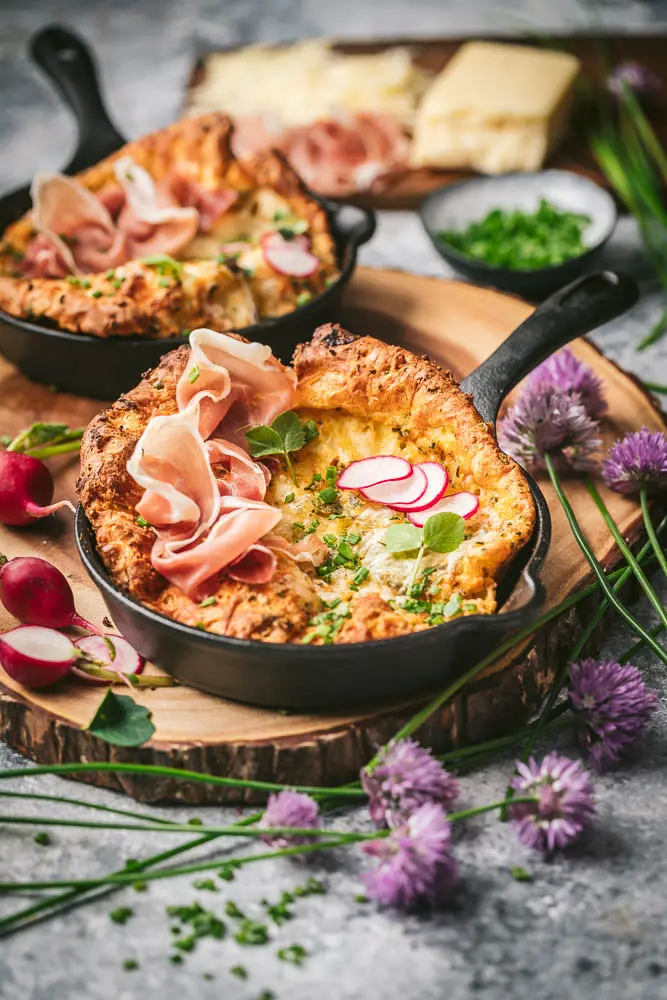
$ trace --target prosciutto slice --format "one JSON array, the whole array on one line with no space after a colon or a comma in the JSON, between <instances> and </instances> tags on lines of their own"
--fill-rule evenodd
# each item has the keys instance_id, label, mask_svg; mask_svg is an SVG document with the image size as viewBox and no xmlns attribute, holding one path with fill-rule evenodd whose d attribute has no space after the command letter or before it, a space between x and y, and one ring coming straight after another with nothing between
<instances>
[{"instance_id":1,"label":"prosciutto slice","mask_svg":"<svg viewBox=\"0 0 667 1000\"><path fill-rule=\"evenodd\" d=\"M116 177L125 194L125 204L118 217L118 228L125 236L131 258L159 253L172 255L181 252L192 240L199 229L199 211L194 207L183 207L174 203L164 191L157 188L150 174L134 162L130 156L118 158L114 167Z\"/></svg>"},{"instance_id":2,"label":"prosciutto slice","mask_svg":"<svg viewBox=\"0 0 667 1000\"><path fill-rule=\"evenodd\" d=\"M178 383L176 396L179 410L193 405L199 412L199 429L205 439L224 421L224 437L235 443L246 443L241 428L263 424L270 424L278 414L290 408L295 397L296 377L292 370L284 367L273 357L269 346L257 343L247 343L201 327L190 334L191 354L185 370Z\"/></svg>"},{"instance_id":3,"label":"prosciutto slice","mask_svg":"<svg viewBox=\"0 0 667 1000\"><path fill-rule=\"evenodd\" d=\"M198 597L205 582L225 568L247 554L250 548L277 525L282 517L281 512L266 503L245 498L228 496L219 498L220 515L204 539L193 545L182 541L170 541L158 537L153 547L152 562L154 568L193 599Z\"/></svg>"},{"instance_id":4,"label":"prosciutto slice","mask_svg":"<svg viewBox=\"0 0 667 1000\"><path fill-rule=\"evenodd\" d=\"M277 558L267 545L253 544L243 556L228 568L228 574L230 578L238 582L254 585L269 583L277 567Z\"/></svg>"},{"instance_id":5,"label":"prosciutto slice","mask_svg":"<svg viewBox=\"0 0 667 1000\"><path fill-rule=\"evenodd\" d=\"M208 440L206 444L208 451L209 459L212 464L223 464L229 471L229 478L224 480L218 479L218 488L221 495L243 496L253 500L264 500L270 476L268 469L260 463L255 462L242 448L222 439Z\"/></svg>"},{"instance_id":6,"label":"prosciutto slice","mask_svg":"<svg viewBox=\"0 0 667 1000\"><path fill-rule=\"evenodd\" d=\"M213 190L205 188L193 180L174 173L168 180L168 190L176 204L195 208L199 214L199 231L203 233L210 232L217 220L229 210L237 201L240 193L232 188Z\"/></svg>"},{"instance_id":7,"label":"prosciutto slice","mask_svg":"<svg viewBox=\"0 0 667 1000\"><path fill-rule=\"evenodd\" d=\"M210 464L208 450L199 433L192 413L153 417L146 427L127 466L129 474L146 491L136 507L138 514L146 519L155 529L159 539L179 540L184 544L194 543L214 522L219 510L219 490Z\"/></svg>"},{"instance_id":8,"label":"prosciutto slice","mask_svg":"<svg viewBox=\"0 0 667 1000\"><path fill-rule=\"evenodd\" d=\"M31 187L33 206L33 222L41 237L40 245L43 252L47 240L55 251L50 257L29 245L28 256L33 273L39 260L39 277L63 277L63 267L67 268L66 273L78 274L96 272L117 266L129 259L124 235L118 231L107 209L93 193L73 179L61 174L36 174Z\"/></svg>"}]
</instances>

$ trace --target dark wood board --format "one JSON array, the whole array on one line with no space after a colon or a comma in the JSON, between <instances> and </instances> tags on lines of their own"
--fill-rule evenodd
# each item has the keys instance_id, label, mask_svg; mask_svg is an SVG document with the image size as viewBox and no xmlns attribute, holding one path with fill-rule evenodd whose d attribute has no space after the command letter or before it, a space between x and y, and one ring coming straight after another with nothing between
<instances>
[{"instance_id":1,"label":"dark wood board","mask_svg":"<svg viewBox=\"0 0 667 1000\"><path fill-rule=\"evenodd\" d=\"M549 159L546 166L572 170L607 186L606 181L589 150L586 136L594 114L594 104L604 92L604 83L608 70L621 62L631 61L640 63L662 81L662 87L648 105L649 118L663 144L667 144L667 34L642 35L582 34L545 37L526 33L492 40L531 44L570 52L583 62L576 110L565 138ZM348 199L364 207L383 209L413 209L433 190L471 175L468 171L438 171L424 168L407 171L387 181L382 190ZM443 68L465 39L449 38L426 40L406 38L397 38L378 41L360 41L335 43L333 49L345 54L368 54L382 52L391 47L406 46L412 50L415 63L429 72L437 73ZM188 93L205 72L205 56L201 56L193 67L188 86Z\"/></svg>"},{"instance_id":2,"label":"dark wood board","mask_svg":"<svg viewBox=\"0 0 667 1000\"><path fill-rule=\"evenodd\" d=\"M354 711L315 715L279 713L229 702L183 687L136 691L134 696L152 710L157 729L153 742L142 748L122 749L110 746L84 732L104 691L69 680L52 690L27 692L0 670L0 739L39 762L126 761L167 764L209 773L291 783L332 784L352 780L375 747L390 738L417 707L413 703L383 704L363 705ZM486 357L532 310L518 299L457 282L360 267L349 288L342 320L355 332L373 334L429 354L462 377ZM497 736L524 722L537 705L542 691L564 659L591 608L583 605L558 618L489 669L456 699L431 718L420 736L436 749ZM88 579L76 553L70 514L63 512L26 530L0 528L0 551L9 556L37 554L57 564L70 579L80 613L99 622L105 612L101 596ZM85 422L101 407L100 403L55 393L30 383L0 359L0 432L12 434L36 419ZM635 381L582 340L574 348L603 378L611 409L602 426L605 442L642 425L655 429L665 427L659 408ZM589 572L550 488L541 482L553 516L553 540L542 575L547 591L547 606L554 606L589 580ZM239 793L213 786L104 773L89 780L145 800L180 800L196 803L238 801ZM597 556L609 565L617 558L607 530L582 483L572 479L567 489ZM606 499L625 536L633 540L641 533L641 516L636 504L606 490ZM71 456L51 465L57 477L57 495L73 498L79 461ZM0 631L13 624L7 613L0 609Z\"/></svg>"}]
</instances>

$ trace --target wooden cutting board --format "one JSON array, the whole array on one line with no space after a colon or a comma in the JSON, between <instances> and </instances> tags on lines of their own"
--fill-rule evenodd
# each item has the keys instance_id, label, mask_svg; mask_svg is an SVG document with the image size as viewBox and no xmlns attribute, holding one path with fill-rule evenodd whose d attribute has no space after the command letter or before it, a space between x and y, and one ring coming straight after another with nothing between
<instances>
[{"instance_id":1,"label":"wooden cutting board","mask_svg":"<svg viewBox=\"0 0 667 1000\"><path fill-rule=\"evenodd\" d=\"M647 106L649 118L663 146L667 141L667 35L567 35L551 37L539 36L517 30L516 35L493 40L527 44L566 51L578 57L583 62L576 106L567 134L548 160L547 166L570 170L586 175L604 186L608 186L588 147L588 130L595 121L596 107L604 95L605 81L610 69L623 62L630 61L643 65L661 81L661 87ZM417 207L426 195L437 188L471 176L467 171L421 169L407 170L382 183L382 189L350 199L360 206L381 209L404 209ZM334 50L346 54L375 54L397 46L409 47L418 66L433 74L441 71L465 39L449 38L422 40L407 38L397 38L380 41L358 41L335 43ZM206 74L206 57L202 56L193 67L186 97L187 104L190 92Z\"/></svg>"},{"instance_id":2,"label":"wooden cutting board","mask_svg":"<svg viewBox=\"0 0 667 1000\"><path fill-rule=\"evenodd\" d=\"M157 728L152 744L138 749L115 749L82 731L93 716L104 690L69 681L50 691L29 692L10 680L0 667L0 738L39 762L134 761L168 764L210 773L295 783L326 784L350 781L378 744L387 740L414 711L415 704L365 705L357 710L326 715L284 714L229 702L181 686L136 692L135 698L150 708ZM532 309L519 299L464 284L391 271L360 268L349 287L342 320L354 333L369 333L431 355L462 378L491 353ZM437 748L496 736L523 722L535 707L548 680L565 658L589 610L581 604L486 672L483 678L429 721L420 737ZM35 554L54 562L70 578L80 613L99 622L106 612L100 595L90 583L76 553L71 515L63 512L29 529L0 528L0 551L8 556ZM13 434L35 420L62 420L74 425L86 422L102 404L61 394L30 383L0 359L0 433ZM574 348L603 378L611 409L602 426L606 444L632 429L665 427L658 406L634 380L582 340ZM553 541L543 572L550 607L589 580L589 572L550 488L542 482L553 516ZM165 780L155 781L103 773L91 780L145 800L179 799L195 803L235 800L222 789ZM567 489L595 552L608 564L614 560L614 549L601 519L582 484L573 480ZM607 491L606 499L623 532L631 539L641 534L637 505ZM51 463L57 480L56 496L74 499L78 461L70 456ZM0 608L0 630L13 623Z\"/></svg>"}]
</instances>

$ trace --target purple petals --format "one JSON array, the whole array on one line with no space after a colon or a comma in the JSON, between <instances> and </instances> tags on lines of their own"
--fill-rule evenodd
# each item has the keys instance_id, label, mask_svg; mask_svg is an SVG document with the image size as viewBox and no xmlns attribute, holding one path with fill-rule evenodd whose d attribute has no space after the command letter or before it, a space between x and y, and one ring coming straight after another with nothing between
<instances>
[{"instance_id":1,"label":"purple petals","mask_svg":"<svg viewBox=\"0 0 667 1000\"><path fill-rule=\"evenodd\" d=\"M526 846L534 849L551 851L567 846L578 838L595 813L592 784L590 775L579 761L574 761L553 752L546 755L540 765L531 757L527 763L516 762L517 773L512 782L512 786L518 797L536 796L535 803L516 803L509 807L520 841Z\"/></svg>"},{"instance_id":2,"label":"purple petals","mask_svg":"<svg viewBox=\"0 0 667 1000\"><path fill-rule=\"evenodd\" d=\"M284 789L278 793L270 795L263 815L257 826L269 828L291 827L297 829L319 829L320 823L319 806L310 796L306 794ZM286 836L269 836L262 838L270 845L277 848L282 848L293 845L314 842L314 838L303 836Z\"/></svg>"},{"instance_id":3,"label":"purple petals","mask_svg":"<svg viewBox=\"0 0 667 1000\"><path fill-rule=\"evenodd\" d=\"M617 492L628 495L638 494L644 488L650 493L655 494L667 491L667 435L661 431L651 432L644 426L640 431L629 433L612 447L602 467L602 475L607 485Z\"/></svg>"},{"instance_id":4,"label":"purple petals","mask_svg":"<svg viewBox=\"0 0 667 1000\"><path fill-rule=\"evenodd\" d=\"M588 471L595 467L595 454L601 446L598 423L590 417L578 393L567 393L553 387L539 384L528 384L516 403L498 425L498 438L501 448L525 468L545 469L544 457L547 452L551 454L557 467Z\"/></svg>"},{"instance_id":5,"label":"purple petals","mask_svg":"<svg viewBox=\"0 0 667 1000\"><path fill-rule=\"evenodd\" d=\"M380 751L378 761L371 770L363 769L361 773L362 786L369 796L369 811L374 822L379 826L387 825L395 826L403 822L424 803L435 801L448 808L458 795L458 781L442 767L429 750L422 747L415 740L408 738L389 744Z\"/></svg>"}]
</instances>

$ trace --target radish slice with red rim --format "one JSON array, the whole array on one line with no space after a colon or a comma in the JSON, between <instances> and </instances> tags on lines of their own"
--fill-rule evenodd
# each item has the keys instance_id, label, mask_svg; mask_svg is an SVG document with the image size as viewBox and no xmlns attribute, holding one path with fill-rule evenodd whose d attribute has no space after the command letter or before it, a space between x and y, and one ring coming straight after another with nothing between
<instances>
[{"instance_id":1,"label":"radish slice with red rim","mask_svg":"<svg viewBox=\"0 0 667 1000\"><path fill-rule=\"evenodd\" d=\"M21 625L0 635L0 663L11 678L29 688L44 688L56 683L69 673L71 666L77 659L77 650L74 644L63 634L53 629L34 625Z\"/></svg>"},{"instance_id":2,"label":"radish slice with red rim","mask_svg":"<svg viewBox=\"0 0 667 1000\"><path fill-rule=\"evenodd\" d=\"M338 488L345 490L356 490L367 489L377 484L408 479L412 474L412 466L408 461L400 457L388 455L379 455L354 461L344 469L337 481Z\"/></svg>"},{"instance_id":3,"label":"radish slice with red rim","mask_svg":"<svg viewBox=\"0 0 667 1000\"><path fill-rule=\"evenodd\" d=\"M437 503L446 491L449 480L447 470L437 462L426 462L415 465L414 470L421 470L427 477L427 488L415 503L398 502L389 504L393 509L404 512L425 510Z\"/></svg>"},{"instance_id":4,"label":"radish slice with red rim","mask_svg":"<svg viewBox=\"0 0 667 1000\"><path fill-rule=\"evenodd\" d=\"M416 527L423 527L428 518L440 513L449 512L458 514L466 520L473 516L477 511L480 505L478 496L469 492L459 492L443 498L435 504L423 511L412 511L407 513L408 518Z\"/></svg>"},{"instance_id":5,"label":"radish slice with red rim","mask_svg":"<svg viewBox=\"0 0 667 1000\"><path fill-rule=\"evenodd\" d=\"M319 259L294 240L285 240L277 234L271 234L270 238L261 238L262 250L265 260L274 270L283 275L301 278L308 277L315 273L320 265ZM276 240L276 236L280 239L280 243Z\"/></svg>"},{"instance_id":6,"label":"radish slice with red rim","mask_svg":"<svg viewBox=\"0 0 667 1000\"><path fill-rule=\"evenodd\" d=\"M75 642L76 647L90 659L96 661L95 666L99 666L106 670L127 675L140 674L144 669L145 661L134 649L126 639L116 634L86 635ZM74 667L72 671L79 678L93 684L108 684L109 682L89 674L85 670Z\"/></svg>"},{"instance_id":7,"label":"radish slice with red rim","mask_svg":"<svg viewBox=\"0 0 667 1000\"><path fill-rule=\"evenodd\" d=\"M306 234L296 234L286 240L282 234L276 231L272 231L264 236L262 242L266 245L284 246L287 242L288 245L294 244L307 251L311 248L311 240Z\"/></svg>"},{"instance_id":8,"label":"radish slice with red rim","mask_svg":"<svg viewBox=\"0 0 667 1000\"><path fill-rule=\"evenodd\" d=\"M418 466L413 466L411 475L404 480L392 481L378 484L361 490L363 496L374 502L383 504L387 506L392 506L397 503L409 504L418 502L427 490L428 482L426 473Z\"/></svg>"}]
</instances>

